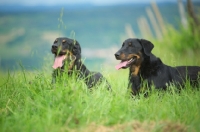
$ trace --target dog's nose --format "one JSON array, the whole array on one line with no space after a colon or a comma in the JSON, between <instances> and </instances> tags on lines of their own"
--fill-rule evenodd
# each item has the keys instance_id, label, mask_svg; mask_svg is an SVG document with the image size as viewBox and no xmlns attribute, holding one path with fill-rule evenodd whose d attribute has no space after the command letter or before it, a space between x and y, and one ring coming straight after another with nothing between
<instances>
[{"instance_id":1,"label":"dog's nose","mask_svg":"<svg viewBox=\"0 0 200 132\"><path fill-rule=\"evenodd\" d=\"M56 45L52 45L52 49L57 49L59 47Z\"/></svg>"},{"instance_id":2,"label":"dog's nose","mask_svg":"<svg viewBox=\"0 0 200 132\"><path fill-rule=\"evenodd\" d=\"M119 58L120 54L118 51L116 54L115 52L115 57L118 58Z\"/></svg>"}]
</instances>

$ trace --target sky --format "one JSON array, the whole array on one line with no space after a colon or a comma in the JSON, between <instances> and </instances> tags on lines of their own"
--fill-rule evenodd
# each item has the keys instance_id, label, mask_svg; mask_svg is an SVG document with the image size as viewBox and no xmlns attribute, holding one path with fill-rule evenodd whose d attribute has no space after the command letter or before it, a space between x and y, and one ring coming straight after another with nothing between
<instances>
[{"instance_id":1,"label":"sky","mask_svg":"<svg viewBox=\"0 0 200 132\"><path fill-rule=\"evenodd\" d=\"M26 5L31 6L40 5L44 5L48 6L64 4L88 4L88 3L96 5L105 5L118 4L129 3L138 2L136 3L141 2L139 3L144 2L142 3L147 2L151 2L152 0L4 0L0 0L0 5ZM168 1L172 1L176 2L178 0L153 0L153 1L159 2Z\"/></svg>"}]
</instances>

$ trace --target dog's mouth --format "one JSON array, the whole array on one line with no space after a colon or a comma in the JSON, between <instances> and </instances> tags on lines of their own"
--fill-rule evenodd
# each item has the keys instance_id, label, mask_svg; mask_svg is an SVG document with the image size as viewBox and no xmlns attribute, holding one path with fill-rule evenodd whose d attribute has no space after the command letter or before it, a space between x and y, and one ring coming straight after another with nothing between
<instances>
[{"instance_id":1,"label":"dog's mouth","mask_svg":"<svg viewBox=\"0 0 200 132\"><path fill-rule=\"evenodd\" d=\"M77 56L72 55L60 54L59 55L55 57L54 63L52 67L55 69L63 67L63 66L65 63L65 61L68 61L69 63L75 61L76 57Z\"/></svg>"},{"instance_id":2,"label":"dog's mouth","mask_svg":"<svg viewBox=\"0 0 200 132\"><path fill-rule=\"evenodd\" d=\"M66 55L58 55L60 56L56 56L54 62L53 66L51 66L55 69L56 69L63 66L64 64L64 60L66 59Z\"/></svg>"},{"instance_id":3,"label":"dog's mouth","mask_svg":"<svg viewBox=\"0 0 200 132\"><path fill-rule=\"evenodd\" d=\"M122 68L124 69L130 67L132 63L133 64L135 61L136 63L137 58L135 55L134 57L128 60L122 60L119 64L114 67L118 70Z\"/></svg>"}]
</instances>

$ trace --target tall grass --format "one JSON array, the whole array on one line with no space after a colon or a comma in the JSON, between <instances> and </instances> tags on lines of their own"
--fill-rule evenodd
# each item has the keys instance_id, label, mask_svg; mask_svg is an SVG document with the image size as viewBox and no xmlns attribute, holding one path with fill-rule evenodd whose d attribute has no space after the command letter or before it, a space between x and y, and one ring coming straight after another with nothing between
<instances>
[{"instance_id":1,"label":"tall grass","mask_svg":"<svg viewBox=\"0 0 200 132\"><path fill-rule=\"evenodd\" d=\"M88 90L83 80L77 79L74 74L71 78L65 73L53 86L51 83L51 73L43 71L35 72L37 73L25 71L22 66L22 71L12 73L8 72L6 77L0 72L1 79L0 82L0 131L3 132L34 131L41 132L74 131L103 131L107 132L112 131L181 131L200 131L200 95L199 88L194 88L187 82L181 92L178 92L176 87L172 86L171 85L167 91L160 91L154 90L150 92L149 96L145 98L142 93L138 96L133 98L127 93L128 75L128 70L123 70L115 72L111 70L109 72L101 71L110 83L112 88L112 92L107 90L104 83L92 90ZM181 35L172 28L162 41L154 40L155 47L152 51L169 65L175 65L184 64L199 65L200 61L195 58L195 56L200 54L197 51L192 55L184 49L189 49L195 52L197 48L194 46L188 47L184 45L189 42L194 43L199 41L198 37L190 35L191 29L189 33L183 31ZM176 48L172 48L173 44Z\"/></svg>"},{"instance_id":2,"label":"tall grass","mask_svg":"<svg viewBox=\"0 0 200 132\"><path fill-rule=\"evenodd\" d=\"M153 121L155 125L152 130L158 130L169 125L166 123L160 125L160 121L173 123L174 124L181 123L185 128L180 130L194 130L199 131L200 113L199 114L200 104L200 91L191 87L190 85L186 85L186 89L182 90L180 94L173 90L177 88L171 87L169 91L164 92L160 91L153 91L148 98L144 98L142 94L138 97L134 98L130 97L127 93L127 76L123 72L108 74L106 74L106 77L111 84L112 88L112 92L106 90L104 83L93 90L88 90L86 86L82 80L77 80L75 76L69 78L67 75L63 75L63 80L61 79L54 85L51 84L51 77L42 72L37 74L18 72L20 73L10 74L8 79L5 78L3 84L0 88L0 131L53 131L74 131L91 130L87 127L92 124L101 125L109 127L119 124L125 124L128 122L137 121L142 123L147 122L147 126L151 125ZM130 126L130 131L134 131L136 128ZM119 131L123 131L123 129L119 129Z\"/></svg>"},{"instance_id":3,"label":"tall grass","mask_svg":"<svg viewBox=\"0 0 200 132\"><path fill-rule=\"evenodd\" d=\"M200 60L196 58L198 57L196 56L200 56L200 35L199 31L200 31L199 27L196 27L196 29L193 29L189 24L187 28L186 28L182 26L179 27L179 29L176 29L171 26L172 25L167 25L166 28L167 28L165 33L164 34L162 39L156 39L152 38L151 41L153 42L154 46L154 48L152 52L157 56L161 58L164 63L170 65L174 66L181 65L195 65L199 66L200 64Z\"/></svg>"}]
</instances>

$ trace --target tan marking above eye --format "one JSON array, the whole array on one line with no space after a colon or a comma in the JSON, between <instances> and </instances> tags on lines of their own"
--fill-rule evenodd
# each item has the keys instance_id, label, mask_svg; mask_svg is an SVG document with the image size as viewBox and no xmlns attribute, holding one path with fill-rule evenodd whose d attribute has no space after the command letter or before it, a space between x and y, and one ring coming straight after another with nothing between
<instances>
[{"instance_id":1,"label":"tan marking above eye","mask_svg":"<svg viewBox=\"0 0 200 132\"><path fill-rule=\"evenodd\" d=\"M67 41L65 39L61 41L64 43Z\"/></svg>"},{"instance_id":2,"label":"tan marking above eye","mask_svg":"<svg viewBox=\"0 0 200 132\"><path fill-rule=\"evenodd\" d=\"M55 42L59 41L57 40L56 38Z\"/></svg>"},{"instance_id":3,"label":"tan marking above eye","mask_svg":"<svg viewBox=\"0 0 200 132\"><path fill-rule=\"evenodd\" d=\"M131 46L132 44L130 41L128 45Z\"/></svg>"}]
</instances>

